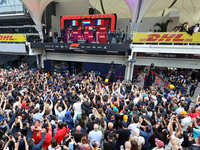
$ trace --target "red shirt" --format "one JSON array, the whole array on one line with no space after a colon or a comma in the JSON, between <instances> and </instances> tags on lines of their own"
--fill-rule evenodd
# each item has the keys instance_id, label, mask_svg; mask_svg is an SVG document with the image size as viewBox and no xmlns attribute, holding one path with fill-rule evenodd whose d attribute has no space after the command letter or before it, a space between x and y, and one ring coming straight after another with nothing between
<instances>
[{"instance_id":1,"label":"red shirt","mask_svg":"<svg viewBox=\"0 0 200 150\"><path fill-rule=\"evenodd\" d=\"M50 127L49 130L46 134L45 136L45 140L42 146L44 148L47 150L48 150L48 146L51 145L52 135L52 130Z\"/></svg>"},{"instance_id":2,"label":"red shirt","mask_svg":"<svg viewBox=\"0 0 200 150\"><path fill-rule=\"evenodd\" d=\"M33 133L32 137L34 140L36 144L40 142L42 138L41 131L33 131Z\"/></svg>"},{"instance_id":3,"label":"red shirt","mask_svg":"<svg viewBox=\"0 0 200 150\"><path fill-rule=\"evenodd\" d=\"M63 140L66 134L66 133L70 131L69 128L64 127L61 129L58 128L56 133L55 134L55 138L57 141L60 146L61 144L62 139Z\"/></svg>"},{"instance_id":4,"label":"red shirt","mask_svg":"<svg viewBox=\"0 0 200 150\"><path fill-rule=\"evenodd\" d=\"M190 116L192 118L197 118L198 115L199 117L200 113L189 113L188 116Z\"/></svg>"}]
</instances>

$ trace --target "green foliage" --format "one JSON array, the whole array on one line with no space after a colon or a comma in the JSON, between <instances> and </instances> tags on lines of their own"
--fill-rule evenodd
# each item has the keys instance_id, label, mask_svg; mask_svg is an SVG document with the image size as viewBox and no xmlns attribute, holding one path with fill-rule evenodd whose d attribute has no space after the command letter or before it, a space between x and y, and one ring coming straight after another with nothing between
<instances>
[{"instance_id":1,"label":"green foliage","mask_svg":"<svg viewBox=\"0 0 200 150\"><path fill-rule=\"evenodd\" d=\"M170 19L169 18L166 22L158 23L155 24L154 27L158 26L160 29L159 28L158 32L166 32L167 30L168 25L171 21L172 22L174 21Z\"/></svg>"}]
</instances>

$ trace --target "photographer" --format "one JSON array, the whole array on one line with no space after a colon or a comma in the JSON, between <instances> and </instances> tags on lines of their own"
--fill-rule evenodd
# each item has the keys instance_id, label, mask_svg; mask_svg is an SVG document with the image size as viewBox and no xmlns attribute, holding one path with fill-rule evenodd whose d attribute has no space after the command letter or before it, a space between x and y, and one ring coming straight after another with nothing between
<instances>
[{"instance_id":1,"label":"photographer","mask_svg":"<svg viewBox=\"0 0 200 150\"><path fill-rule=\"evenodd\" d=\"M40 150L42 146L43 142L44 144L45 138L45 133L44 135L45 130L41 128L36 128L33 126L31 126L31 129L30 127L27 134L27 138L29 149L30 150ZM31 137L33 137L33 131L35 130L39 130L41 133L42 138L39 143L35 143L35 140Z\"/></svg>"}]
</instances>

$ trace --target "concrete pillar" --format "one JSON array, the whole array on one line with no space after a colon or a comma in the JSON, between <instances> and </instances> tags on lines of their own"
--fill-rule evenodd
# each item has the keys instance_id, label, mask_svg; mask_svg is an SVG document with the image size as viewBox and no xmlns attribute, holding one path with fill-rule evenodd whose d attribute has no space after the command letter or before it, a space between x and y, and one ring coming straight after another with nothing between
<instances>
[{"instance_id":1,"label":"concrete pillar","mask_svg":"<svg viewBox=\"0 0 200 150\"><path fill-rule=\"evenodd\" d=\"M125 81L132 81L133 74L134 68L134 63L130 61L128 61L126 67L125 77ZM131 59L136 59L137 53L133 53L133 58Z\"/></svg>"},{"instance_id":2,"label":"concrete pillar","mask_svg":"<svg viewBox=\"0 0 200 150\"><path fill-rule=\"evenodd\" d=\"M36 56L37 68L40 68L40 58L39 57L41 56L37 55Z\"/></svg>"},{"instance_id":3,"label":"concrete pillar","mask_svg":"<svg viewBox=\"0 0 200 150\"><path fill-rule=\"evenodd\" d=\"M130 80L131 70L132 62L127 62L125 76L125 81L129 81Z\"/></svg>"},{"instance_id":4,"label":"concrete pillar","mask_svg":"<svg viewBox=\"0 0 200 150\"><path fill-rule=\"evenodd\" d=\"M42 50L41 61L41 68L44 68L44 60L46 60L46 54L45 50Z\"/></svg>"}]
</instances>

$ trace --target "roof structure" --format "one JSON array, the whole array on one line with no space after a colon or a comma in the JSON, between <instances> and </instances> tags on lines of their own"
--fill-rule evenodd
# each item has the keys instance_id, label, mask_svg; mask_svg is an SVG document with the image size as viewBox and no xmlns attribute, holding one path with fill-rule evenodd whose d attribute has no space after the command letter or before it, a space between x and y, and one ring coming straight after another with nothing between
<instances>
[{"instance_id":1,"label":"roof structure","mask_svg":"<svg viewBox=\"0 0 200 150\"><path fill-rule=\"evenodd\" d=\"M192 25L198 22L200 22L200 9L199 0L142 0L145 5L143 6L149 6L150 3L154 1L156 2L150 7L150 9L146 12L142 12L140 13L145 13L144 17L160 17L168 14L169 12L174 11L180 11L180 23L189 22L191 26ZM128 6L126 3L126 1L132 1L132 4L140 0L102 0L103 6L106 14L107 13L116 13L119 18L131 18L131 11L130 11ZM103 13L101 6L101 1L99 0L89 0L91 6L95 8L102 13ZM58 1L60 0L56 0Z\"/></svg>"},{"instance_id":2,"label":"roof structure","mask_svg":"<svg viewBox=\"0 0 200 150\"><path fill-rule=\"evenodd\" d=\"M36 25L36 29L39 33L41 39L43 39L42 25L41 21L43 13L48 4L54 0L21 0L24 5L25 5L29 12L29 13Z\"/></svg>"}]
</instances>

